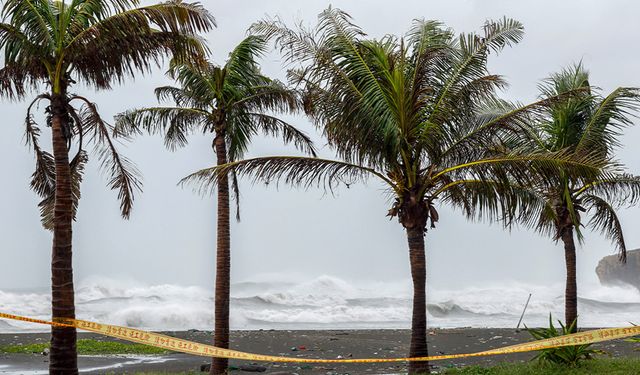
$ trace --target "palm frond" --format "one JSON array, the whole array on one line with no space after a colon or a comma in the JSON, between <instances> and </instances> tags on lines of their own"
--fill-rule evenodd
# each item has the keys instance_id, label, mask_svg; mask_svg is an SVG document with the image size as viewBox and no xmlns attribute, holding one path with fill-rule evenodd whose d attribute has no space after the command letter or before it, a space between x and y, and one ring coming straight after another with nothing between
<instances>
[{"instance_id":1,"label":"palm frond","mask_svg":"<svg viewBox=\"0 0 640 375\"><path fill-rule=\"evenodd\" d=\"M173 60L168 75L179 83L184 95L190 97L194 102L198 103L197 107L208 107L217 102L221 96L226 72L219 67L209 63L204 66L196 66L192 64L184 64Z\"/></svg>"},{"instance_id":2,"label":"palm frond","mask_svg":"<svg viewBox=\"0 0 640 375\"><path fill-rule=\"evenodd\" d=\"M124 12L140 5L140 0L73 0L68 8L69 12L70 23L68 27L72 35L77 35L88 25L94 23L98 20L104 19L112 14Z\"/></svg>"},{"instance_id":3,"label":"palm frond","mask_svg":"<svg viewBox=\"0 0 640 375\"><path fill-rule=\"evenodd\" d=\"M52 50L55 43L51 28L52 22L55 18L50 1L34 0L27 1L19 0L6 0L2 7L2 18L9 21L16 29L22 30L22 33L30 40L33 45L37 45L42 47L46 50Z\"/></svg>"},{"instance_id":4,"label":"palm frond","mask_svg":"<svg viewBox=\"0 0 640 375\"><path fill-rule=\"evenodd\" d=\"M636 204L640 199L640 177L629 174L619 174L613 173L604 176L585 185L574 194L579 198L583 194L595 195L604 199L611 205L617 207L624 206L629 207Z\"/></svg>"},{"instance_id":5,"label":"palm frond","mask_svg":"<svg viewBox=\"0 0 640 375\"><path fill-rule=\"evenodd\" d=\"M465 179L473 175L473 179L484 180L491 180L496 176L508 177L521 186L535 186L543 181L548 184L552 185L565 175L578 180L583 179L587 180L595 178L600 175L602 167L609 161L600 159L596 156L578 157L570 153L564 152L538 152L534 153L528 152L523 153L514 152L471 161L446 168L426 178L436 180L446 174L452 179Z\"/></svg>"},{"instance_id":6,"label":"palm frond","mask_svg":"<svg viewBox=\"0 0 640 375\"><path fill-rule=\"evenodd\" d=\"M453 29L445 28L443 24L438 21L428 20L429 21L415 19L407 33L406 38L407 49L411 55L410 64L411 81L414 88L425 87L425 83L430 82L445 75L445 71L453 56L452 51L455 46Z\"/></svg>"},{"instance_id":7,"label":"palm frond","mask_svg":"<svg viewBox=\"0 0 640 375\"><path fill-rule=\"evenodd\" d=\"M549 108L554 105L582 92L581 88L575 90L559 93L525 105L513 103L498 99L484 99L479 106L475 104L476 112L474 116L463 121L464 125L449 130L448 135L449 141L445 143L446 147L439 156L446 162L448 160L460 160L476 154L496 145L502 144L511 148L527 146L528 142L539 142L535 134L531 129L531 124L540 122L544 119ZM537 149L537 144L533 144L533 149Z\"/></svg>"},{"instance_id":8,"label":"palm frond","mask_svg":"<svg viewBox=\"0 0 640 375\"><path fill-rule=\"evenodd\" d=\"M240 222L241 218L240 209L240 192L238 179L237 175L234 170L231 173L231 185L236 208L236 221Z\"/></svg>"},{"instance_id":9,"label":"palm frond","mask_svg":"<svg viewBox=\"0 0 640 375\"><path fill-rule=\"evenodd\" d=\"M314 56L319 58L320 54L317 45L313 39L313 32L305 29L301 26L298 32L288 28L280 18L266 18L255 23L250 27L249 32L254 35L260 36L267 41L273 41L286 62L291 63L298 59L307 62L311 60Z\"/></svg>"},{"instance_id":10,"label":"palm frond","mask_svg":"<svg viewBox=\"0 0 640 375\"><path fill-rule=\"evenodd\" d=\"M261 113L247 113L248 121L255 125L257 129L267 135L282 139L285 144L293 143L296 148L314 157L316 156L316 150L312 140L309 136L292 125L277 117Z\"/></svg>"},{"instance_id":11,"label":"palm frond","mask_svg":"<svg viewBox=\"0 0 640 375\"><path fill-rule=\"evenodd\" d=\"M40 100L49 99L48 95L40 95L28 106L25 121L25 142L27 146L33 149L36 160L36 167L32 177L30 185L32 190L42 198L52 196L55 190L55 167L53 155L41 148L39 140L41 130L33 118L32 111L33 106L37 104Z\"/></svg>"},{"instance_id":12,"label":"palm frond","mask_svg":"<svg viewBox=\"0 0 640 375\"><path fill-rule=\"evenodd\" d=\"M88 161L88 155L84 150L80 150L73 159L70 164L71 172L72 209L73 220L75 220L81 196L81 183L83 178L85 166ZM46 195L43 195L43 199L39 202L38 206L40 211L42 226L48 230L53 230L55 222L54 218L55 202L55 180L52 187L53 191ZM55 176L55 169L54 171L54 178Z\"/></svg>"},{"instance_id":13,"label":"palm frond","mask_svg":"<svg viewBox=\"0 0 640 375\"><path fill-rule=\"evenodd\" d=\"M362 98L362 94L340 67L337 61L333 60L334 55L331 49L330 39L324 36L325 31L318 27L314 30L309 30L300 25L297 30L289 29L283 21L277 18L275 19L265 19L255 23L250 28L251 32L262 37L266 40L272 40L282 55L286 65L299 64L305 68L294 70L300 74L295 81L299 82L307 80L314 82L321 82L325 80L335 80L343 82L348 91L354 96ZM321 111L316 113L320 115Z\"/></svg>"},{"instance_id":14,"label":"palm frond","mask_svg":"<svg viewBox=\"0 0 640 375\"><path fill-rule=\"evenodd\" d=\"M258 85L246 87L246 93L231 104L235 109L243 109L252 112L272 112L293 114L298 112L302 107L301 99L298 91L287 87L281 82L274 80L270 80L265 77L261 77L263 82L258 82ZM243 82L241 87L245 85Z\"/></svg>"},{"instance_id":15,"label":"palm frond","mask_svg":"<svg viewBox=\"0 0 640 375\"><path fill-rule=\"evenodd\" d=\"M177 148L186 146L187 142L187 136L197 130L212 128L212 123L210 114L202 110L195 108L173 107L152 107L127 111L116 116L116 122L114 133L117 136L127 136L136 133L140 134L143 129L150 134L163 134L166 147L173 151Z\"/></svg>"},{"instance_id":16,"label":"palm frond","mask_svg":"<svg viewBox=\"0 0 640 375\"><path fill-rule=\"evenodd\" d=\"M247 177L254 182L261 182L268 184L274 182L278 184L281 182L306 189L315 186L320 186L331 191L340 184L346 181L362 181L372 175L378 177L385 182L393 189L393 182L383 175L373 169L338 161L306 157L275 156L250 159L233 162L220 166L204 169L187 176L180 181L180 185L191 184L196 185L199 192L205 194L215 188L218 176L234 172L240 177Z\"/></svg>"},{"instance_id":17,"label":"palm frond","mask_svg":"<svg viewBox=\"0 0 640 375\"><path fill-rule=\"evenodd\" d=\"M126 10L98 20L75 36L67 48L68 60L80 78L88 84L101 88L109 88L113 82L118 82L138 71L146 71L159 64L166 55L172 54L175 60L203 63L207 50L197 33L207 31L216 24L213 18L200 4L185 3L177 0L172 0L160 4Z\"/></svg>"},{"instance_id":18,"label":"palm frond","mask_svg":"<svg viewBox=\"0 0 640 375\"><path fill-rule=\"evenodd\" d=\"M507 228L517 223L529 227L536 228L541 231L551 230L553 226L548 225L548 220L539 220L543 218L551 219L554 215L554 211L547 198L528 186L497 180L457 180L446 184L430 196L440 197L440 201L461 209L469 219L491 221L498 220Z\"/></svg>"},{"instance_id":19,"label":"palm frond","mask_svg":"<svg viewBox=\"0 0 640 375\"><path fill-rule=\"evenodd\" d=\"M158 4L134 8L130 6L121 7L107 17L96 19L95 23L75 36L73 40L69 43L70 47L85 45L96 40L96 37L114 38L101 40L116 40L128 35L134 36L149 33L156 30L177 34L194 35L201 32L206 32L216 25L214 17L199 3L187 3L180 0L171 0ZM112 31L113 35L99 35L106 31Z\"/></svg>"},{"instance_id":20,"label":"palm frond","mask_svg":"<svg viewBox=\"0 0 640 375\"><path fill-rule=\"evenodd\" d=\"M483 27L484 34L480 37L474 38L473 49L471 50L477 51L483 48L487 48L493 50L494 52L498 52L507 46L511 46L520 42L524 35L524 28L523 24L516 20L504 16L501 20L490 20L486 21Z\"/></svg>"},{"instance_id":21,"label":"palm frond","mask_svg":"<svg viewBox=\"0 0 640 375\"><path fill-rule=\"evenodd\" d=\"M320 14L318 28L323 33L321 37L326 44L326 48L332 51L332 58L335 64L362 96L356 102L352 100L348 102L351 108L345 107L346 115L353 114L363 118L353 124L359 122L368 128L377 127L376 132L382 136L381 142L394 144L399 130L394 120L406 114L398 111L398 102L394 105L393 101L392 76L385 74L387 70L379 68L390 64L392 44L388 44L384 41L371 41L361 40L365 35L363 31L352 23L349 15L337 9L329 8ZM332 87L327 93L331 95L339 95L343 100L349 90L344 89L344 83ZM344 137L340 136L330 136L332 130L328 130L329 140L335 143ZM378 121L368 121L374 116ZM357 131L357 127L352 126L352 130ZM347 157L346 153L341 153L342 157ZM353 116L353 120L357 120L357 116Z\"/></svg>"},{"instance_id":22,"label":"palm frond","mask_svg":"<svg viewBox=\"0 0 640 375\"><path fill-rule=\"evenodd\" d=\"M187 107L196 108L205 107L208 103L205 102L204 98L195 95L187 90L178 87L170 86L161 86L154 90L156 97L159 102L173 102L179 107Z\"/></svg>"},{"instance_id":23,"label":"palm frond","mask_svg":"<svg viewBox=\"0 0 640 375\"><path fill-rule=\"evenodd\" d=\"M506 47L517 43L523 38L523 25L517 21L506 17L498 21L487 21L483 28L484 33L480 36L474 33L460 35L458 41L459 49L457 49L459 55L453 67L453 71L447 73L443 80L442 86L438 91L429 119L430 122L439 122L435 119L442 117L442 111L447 109L447 101L451 91L461 84L480 77L487 75L486 62L487 56L490 50L497 52Z\"/></svg>"},{"instance_id":24,"label":"palm frond","mask_svg":"<svg viewBox=\"0 0 640 375\"><path fill-rule=\"evenodd\" d=\"M594 148L603 149L606 154L611 153L611 148L619 146L618 138L622 129L633 124L633 118L637 117L637 113L640 109L640 89L621 87L615 90L605 98L598 102L586 125L581 137L576 147L576 152L583 152Z\"/></svg>"},{"instance_id":25,"label":"palm frond","mask_svg":"<svg viewBox=\"0 0 640 375\"><path fill-rule=\"evenodd\" d=\"M5 61L23 61L28 60L34 57L41 57L43 50L41 47L35 44L18 28L12 24L0 23L0 47L4 48Z\"/></svg>"},{"instance_id":26,"label":"palm frond","mask_svg":"<svg viewBox=\"0 0 640 375\"><path fill-rule=\"evenodd\" d=\"M117 190L120 203L121 214L125 218L129 218L136 192L142 191L142 184L136 167L126 158L119 153L111 137L112 127L101 118L94 103L77 96L73 98L81 100L85 103L80 112L80 115L85 133L90 137L90 141L94 143L102 171L108 175L110 179L108 183L108 187L113 190Z\"/></svg>"},{"instance_id":27,"label":"palm frond","mask_svg":"<svg viewBox=\"0 0 640 375\"><path fill-rule=\"evenodd\" d=\"M33 149L36 160L36 167L30 183L31 189L37 194L42 197L47 197L52 196L55 190L55 166L53 156L48 152L42 149L39 142L39 137L41 132L28 110L28 112L25 123L25 137L27 145Z\"/></svg>"},{"instance_id":28,"label":"palm frond","mask_svg":"<svg viewBox=\"0 0 640 375\"><path fill-rule=\"evenodd\" d=\"M9 63L0 69L0 96L15 100L21 99L30 90L35 89L40 81L46 77L46 71L35 58L23 63Z\"/></svg>"},{"instance_id":29,"label":"palm frond","mask_svg":"<svg viewBox=\"0 0 640 375\"><path fill-rule=\"evenodd\" d=\"M619 256L621 262L626 262L626 246L623 233L622 226L613 207L605 200L595 195L589 194L583 196L582 200L584 205L592 211L592 216L588 224L593 229L598 230L616 246Z\"/></svg>"},{"instance_id":30,"label":"palm frond","mask_svg":"<svg viewBox=\"0 0 640 375\"><path fill-rule=\"evenodd\" d=\"M133 76L137 72L149 72L151 68L159 66L167 55L172 54L174 59L186 61L193 57L193 63L202 63L206 52L202 45L203 41L198 37L189 35L154 32L136 39L132 39L110 42L99 42L93 43L85 49L70 57L80 80L99 89L109 89L115 83L123 83L125 78ZM91 59L85 58L92 55ZM119 41L123 44L115 44Z\"/></svg>"},{"instance_id":31,"label":"palm frond","mask_svg":"<svg viewBox=\"0 0 640 375\"><path fill-rule=\"evenodd\" d=\"M225 65L225 69L232 74L233 78L238 79L237 83L243 84L247 86L253 84L259 70L257 59L263 56L267 51L267 43L265 39L256 35L249 35L244 39L230 52L229 57Z\"/></svg>"}]
</instances>

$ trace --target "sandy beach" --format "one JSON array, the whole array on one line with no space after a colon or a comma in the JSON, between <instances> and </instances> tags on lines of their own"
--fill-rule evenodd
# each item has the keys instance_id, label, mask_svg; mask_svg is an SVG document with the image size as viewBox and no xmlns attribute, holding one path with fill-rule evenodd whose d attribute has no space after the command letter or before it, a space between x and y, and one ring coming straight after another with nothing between
<instances>
[{"instance_id":1,"label":"sandy beach","mask_svg":"<svg viewBox=\"0 0 640 375\"><path fill-rule=\"evenodd\" d=\"M232 333L232 347L239 350L256 353L308 358L348 358L386 358L403 356L407 353L410 332L406 330L342 330L308 331L264 330L260 331L236 331ZM431 354L450 354L481 351L531 340L529 334L523 331L517 332L513 329L498 329L460 328L431 330L428 336ZM124 374L145 371L198 371L208 360L204 358L180 354L171 354L164 356L82 356L80 360L81 372L92 374ZM295 374L401 374L405 368L404 364L327 364L311 365L258 363L267 369L266 373ZM30 355L0 354L0 374L44 374L47 368L47 357L39 354ZM432 364L440 369L452 366L462 366L475 364L488 365L506 361L526 361L532 358L533 352L509 355L438 361ZM40 333L24 334L0 334L0 346L48 341L48 334ZM639 352L633 352L638 345L619 340L595 345L613 356L637 356ZM204 343L210 343L211 332L197 331L165 332L170 335ZM111 340L94 334L80 333L80 337L101 340ZM251 363L231 361L231 365L237 368ZM240 369L235 373L246 373Z\"/></svg>"}]
</instances>

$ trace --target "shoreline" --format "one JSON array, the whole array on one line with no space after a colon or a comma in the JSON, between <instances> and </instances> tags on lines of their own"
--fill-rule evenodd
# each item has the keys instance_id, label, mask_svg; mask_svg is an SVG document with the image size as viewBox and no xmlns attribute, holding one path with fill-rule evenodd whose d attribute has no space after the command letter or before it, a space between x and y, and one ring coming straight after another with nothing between
<instances>
[{"instance_id":1,"label":"shoreline","mask_svg":"<svg viewBox=\"0 0 640 375\"><path fill-rule=\"evenodd\" d=\"M374 330L287 330L231 331L231 348L253 353L305 358L390 358L403 357L407 354L410 336L410 330L378 329ZM429 351L430 355L469 353L481 351L533 340L527 331L502 328L449 328L428 330ZM92 374L111 373L116 374L140 371L164 371L169 372L198 371L200 366L209 362L208 358L176 353L161 356L121 355L79 356L79 363L84 373ZM279 372L315 375L352 373L385 374L400 374L406 367L404 363L326 364L311 365L291 363L256 363L267 368L267 373ZM0 374L15 374L36 375L47 369L47 357L40 354L0 354ZM522 362L530 360L535 352L494 356L474 357L431 362L438 368L455 367L474 365L490 366L503 362ZM638 345L620 339L602 343L594 344L594 348L607 351L614 357L638 357ZM48 341L49 333L11 333L0 335L0 346L38 343ZM212 337L211 332L193 330L161 332L168 335L203 343L211 343ZM120 341L96 334L79 332L78 338L105 341ZM231 360L230 365L237 367L251 363Z\"/></svg>"}]
</instances>

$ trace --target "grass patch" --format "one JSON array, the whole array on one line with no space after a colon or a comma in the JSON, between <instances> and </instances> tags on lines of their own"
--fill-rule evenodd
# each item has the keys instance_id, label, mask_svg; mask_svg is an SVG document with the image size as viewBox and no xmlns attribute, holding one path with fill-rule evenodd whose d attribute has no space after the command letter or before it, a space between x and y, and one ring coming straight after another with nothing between
<instances>
[{"instance_id":1,"label":"grass patch","mask_svg":"<svg viewBox=\"0 0 640 375\"><path fill-rule=\"evenodd\" d=\"M518 364L509 364L507 363L492 367L487 368L478 366L473 366L457 369L447 369L443 374L450 375L510 375L514 374L523 375L587 375L596 374L619 375L640 374L640 359L632 358L616 358L614 359L604 359L588 360L581 362L577 367L570 367L563 365L548 363L531 362Z\"/></svg>"},{"instance_id":2,"label":"grass patch","mask_svg":"<svg viewBox=\"0 0 640 375\"><path fill-rule=\"evenodd\" d=\"M126 354L157 355L171 353L163 349L140 344L127 344L118 342L83 339L84 340L78 340L77 344L78 354L83 355L96 355L119 354ZM41 353L51 345L48 343L39 343L35 344L18 345L6 346L0 346L0 353L20 353L24 354Z\"/></svg>"}]
</instances>

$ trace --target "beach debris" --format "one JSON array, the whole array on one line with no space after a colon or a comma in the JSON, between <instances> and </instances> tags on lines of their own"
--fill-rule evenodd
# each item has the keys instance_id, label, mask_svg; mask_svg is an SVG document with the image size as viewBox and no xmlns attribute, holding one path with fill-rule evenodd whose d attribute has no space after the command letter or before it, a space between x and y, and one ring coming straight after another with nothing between
<instances>
[{"instance_id":1,"label":"beach debris","mask_svg":"<svg viewBox=\"0 0 640 375\"><path fill-rule=\"evenodd\" d=\"M299 350L298 349L297 347L291 347L291 349L290 350L294 352Z\"/></svg>"},{"instance_id":2,"label":"beach debris","mask_svg":"<svg viewBox=\"0 0 640 375\"><path fill-rule=\"evenodd\" d=\"M45 348L41 353L41 355L46 356L48 356L50 352L49 348Z\"/></svg>"},{"instance_id":3,"label":"beach debris","mask_svg":"<svg viewBox=\"0 0 640 375\"><path fill-rule=\"evenodd\" d=\"M519 330L520 324L521 324L523 319L529 303L532 295L530 292L520 318L516 327L516 332L520 331Z\"/></svg>"},{"instance_id":4,"label":"beach debris","mask_svg":"<svg viewBox=\"0 0 640 375\"><path fill-rule=\"evenodd\" d=\"M297 349L302 350L306 350L306 346L302 345L297 347L299 348Z\"/></svg>"},{"instance_id":5,"label":"beach debris","mask_svg":"<svg viewBox=\"0 0 640 375\"><path fill-rule=\"evenodd\" d=\"M268 369L266 367L258 365L252 365L254 364L250 365L243 365L239 367L240 372L241 371L248 372L264 372Z\"/></svg>"}]
</instances>

